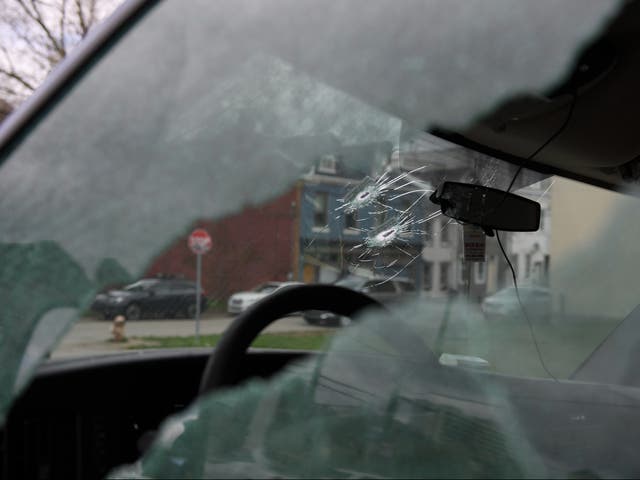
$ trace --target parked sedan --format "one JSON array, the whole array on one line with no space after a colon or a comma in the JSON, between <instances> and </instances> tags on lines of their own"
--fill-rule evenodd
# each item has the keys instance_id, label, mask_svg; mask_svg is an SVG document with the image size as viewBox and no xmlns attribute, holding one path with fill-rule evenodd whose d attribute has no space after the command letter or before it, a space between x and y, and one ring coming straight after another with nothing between
<instances>
[{"instance_id":1,"label":"parked sedan","mask_svg":"<svg viewBox=\"0 0 640 480\"><path fill-rule=\"evenodd\" d=\"M171 279L142 279L119 290L111 290L106 293L97 295L91 309L102 314L105 319L110 319L118 315L124 315L127 320L137 320L146 316L159 316L171 318L181 315L191 318L196 315L196 284L190 281ZM201 292L201 312L206 308L207 299Z\"/></svg>"},{"instance_id":2,"label":"parked sedan","mask_svg":"<svg viewBox=\"0 0 640 480\"><path fill-rule=\"evenodd\" d=\"M349 276L335 282L336 285L348 288L360 292L365 293L375 299L384 304L392 303L401 299L406 299L417 294L415 286L411 281L403 279L368 278L355 276ZM351 323L351 319L328 311L312 310L304 312L303 316L307 323L314 325L333 326L346 326Z\"/></svg>"},{"instance_id":3,"label":"parked sedan","mask_svg":"<svg viewBox=\"0 0 640 480\"><path fill-rule=\"evenodd\" d=\"M499 291L485 298L481 305L482 310L487 316L495 318L500 317L504 318L522 314L522 308L520 304L514 287L510 287ZM518 289L521 301L528 317L537 319L541 318L548 319L551 312L551 293L548 288L536 286L523 286Z\"/></svg>"},{"instance_id":4,"label":"parked sedan","mask_svg":"<svg viewBox=\"0 0 640 480\"><path fill-rule=\"evenodd\" d=\"M299 282L266 282L256 287L250 291L244 291L233 294L228 300L227 309L228 313L233 314L239 314L258 301L269 296L279 290L288 286L303 284Z\"/></svg>"}]
</instances>

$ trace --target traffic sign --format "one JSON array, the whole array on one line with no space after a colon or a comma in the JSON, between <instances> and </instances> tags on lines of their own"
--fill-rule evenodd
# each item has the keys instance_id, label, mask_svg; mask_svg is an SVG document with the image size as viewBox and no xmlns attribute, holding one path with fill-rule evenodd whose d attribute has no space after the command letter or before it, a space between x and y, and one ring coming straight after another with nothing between
<instances>
[{"instance_id":1,"label":"traffic sign","mask_svg":"<svg viewBox=\"0 0 640 480\"><path fill-rule=\"evenodd\" d=\"M188 240L188 244L193 253L200 255L207 253L211 249L212 245L212 241L210 236L206 230L200 228L194 230L190 235Z\"/></svg>"},{"instance_id":2,"label":"traffic sign","mask_svg":"<svg viewBox=\"0 0 640 480\"><path fill-rule=\"evenodd\" d=\"M464 224L463 229L464 257L464 261L469 262L486 262L486 235L482 229L478 226L470 224Z\"/></svg>"}]
</instances>

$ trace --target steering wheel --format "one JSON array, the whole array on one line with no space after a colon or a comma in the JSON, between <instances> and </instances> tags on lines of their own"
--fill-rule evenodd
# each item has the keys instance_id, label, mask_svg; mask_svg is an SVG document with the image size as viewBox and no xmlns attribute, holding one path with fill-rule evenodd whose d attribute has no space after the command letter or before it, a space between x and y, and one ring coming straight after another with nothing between
<instances>
[{"instance_id":1,"label":"steering wheel","mask_svg":"<svg viewBox=\"0 0 640 480\"><path fill-rule=\"evenodd\" d=\"M209 358L200 383L200 394L220 387L234 385L237 380L238 366L243 364L245 353L260 332L273 322L289 314L307 310L327 310L340 315L351 316L360 310L368 307L383 308L379 302L362 293L342 287L327 285L301 285L287 287L267 297L240 314L225 332Z\"/></svg>"}]
</instances>

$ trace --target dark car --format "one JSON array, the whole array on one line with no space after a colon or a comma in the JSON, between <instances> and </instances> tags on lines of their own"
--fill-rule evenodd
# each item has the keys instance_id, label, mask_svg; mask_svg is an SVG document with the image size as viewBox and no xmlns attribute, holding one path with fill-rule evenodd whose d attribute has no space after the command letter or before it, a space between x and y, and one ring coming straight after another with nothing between
<instances>
[{"instance_id":1,"label":"dark car","mask_svg":"<svg viewBox=\"0 0 640 480\"><path fill-rule=\"evenodd\" d=\"M383 304L388 304L417 295L415 285L411 281L403 279L369 278L354 276L349 276L335 282L335 285L345 287L368 295ZM303 316L307 323L314 325L331 326L346 326L352 322L349 318L331 312L318 310L309 310L304 312Z\"/></svg>"},{"instance_id":2,"label":"dark car","mask_svg":"<svg viewBox=\"0 0 640 480\"><path fill-rule=\"evenodd\" d=\"M127 320L137 320L143 317L154 316L160 316L164 318L174 318L181 315L190 318L194 317L196 313L196 283L184 280L167 279L142 279L125 287L121 290L111 290L105 293L98 294L92 306L92 310L101 313L105 319L110 319L118 315L124 315ZM201 312L206 308L207 299L201 292Z\"/></svg>"}]
</instances>

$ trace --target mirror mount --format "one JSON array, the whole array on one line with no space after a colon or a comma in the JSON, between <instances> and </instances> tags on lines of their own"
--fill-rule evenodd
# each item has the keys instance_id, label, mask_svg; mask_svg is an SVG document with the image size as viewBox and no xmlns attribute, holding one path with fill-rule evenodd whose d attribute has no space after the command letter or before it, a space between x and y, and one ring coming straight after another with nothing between
<instances>
[{"instance_id":1,"label":"mirror mount","mask_svg":"<svg viewBox=\"0 0 640 480\"><path fill-rule=\"evenodd\" d=\"M504 191L479 185L454 182L444 182L429 198L431 202L441 207L441 213L462 223L477 225L484 230L485 235L492 237L495 230L528 232L527 231L538 231L540 222L540 204L532 200Z\"/></svg>"},{"instance_id":2,"label":"mirror mount","mask_svg":"<svg viewBox=\"0 0 640 480\"><path fill-rule=\"evenodd\" d=\"M495 235L495 231L492 229L483 226L480 228L482 228L486 236L490 237L494 237Z\"/></svg>"}]
</instances>

